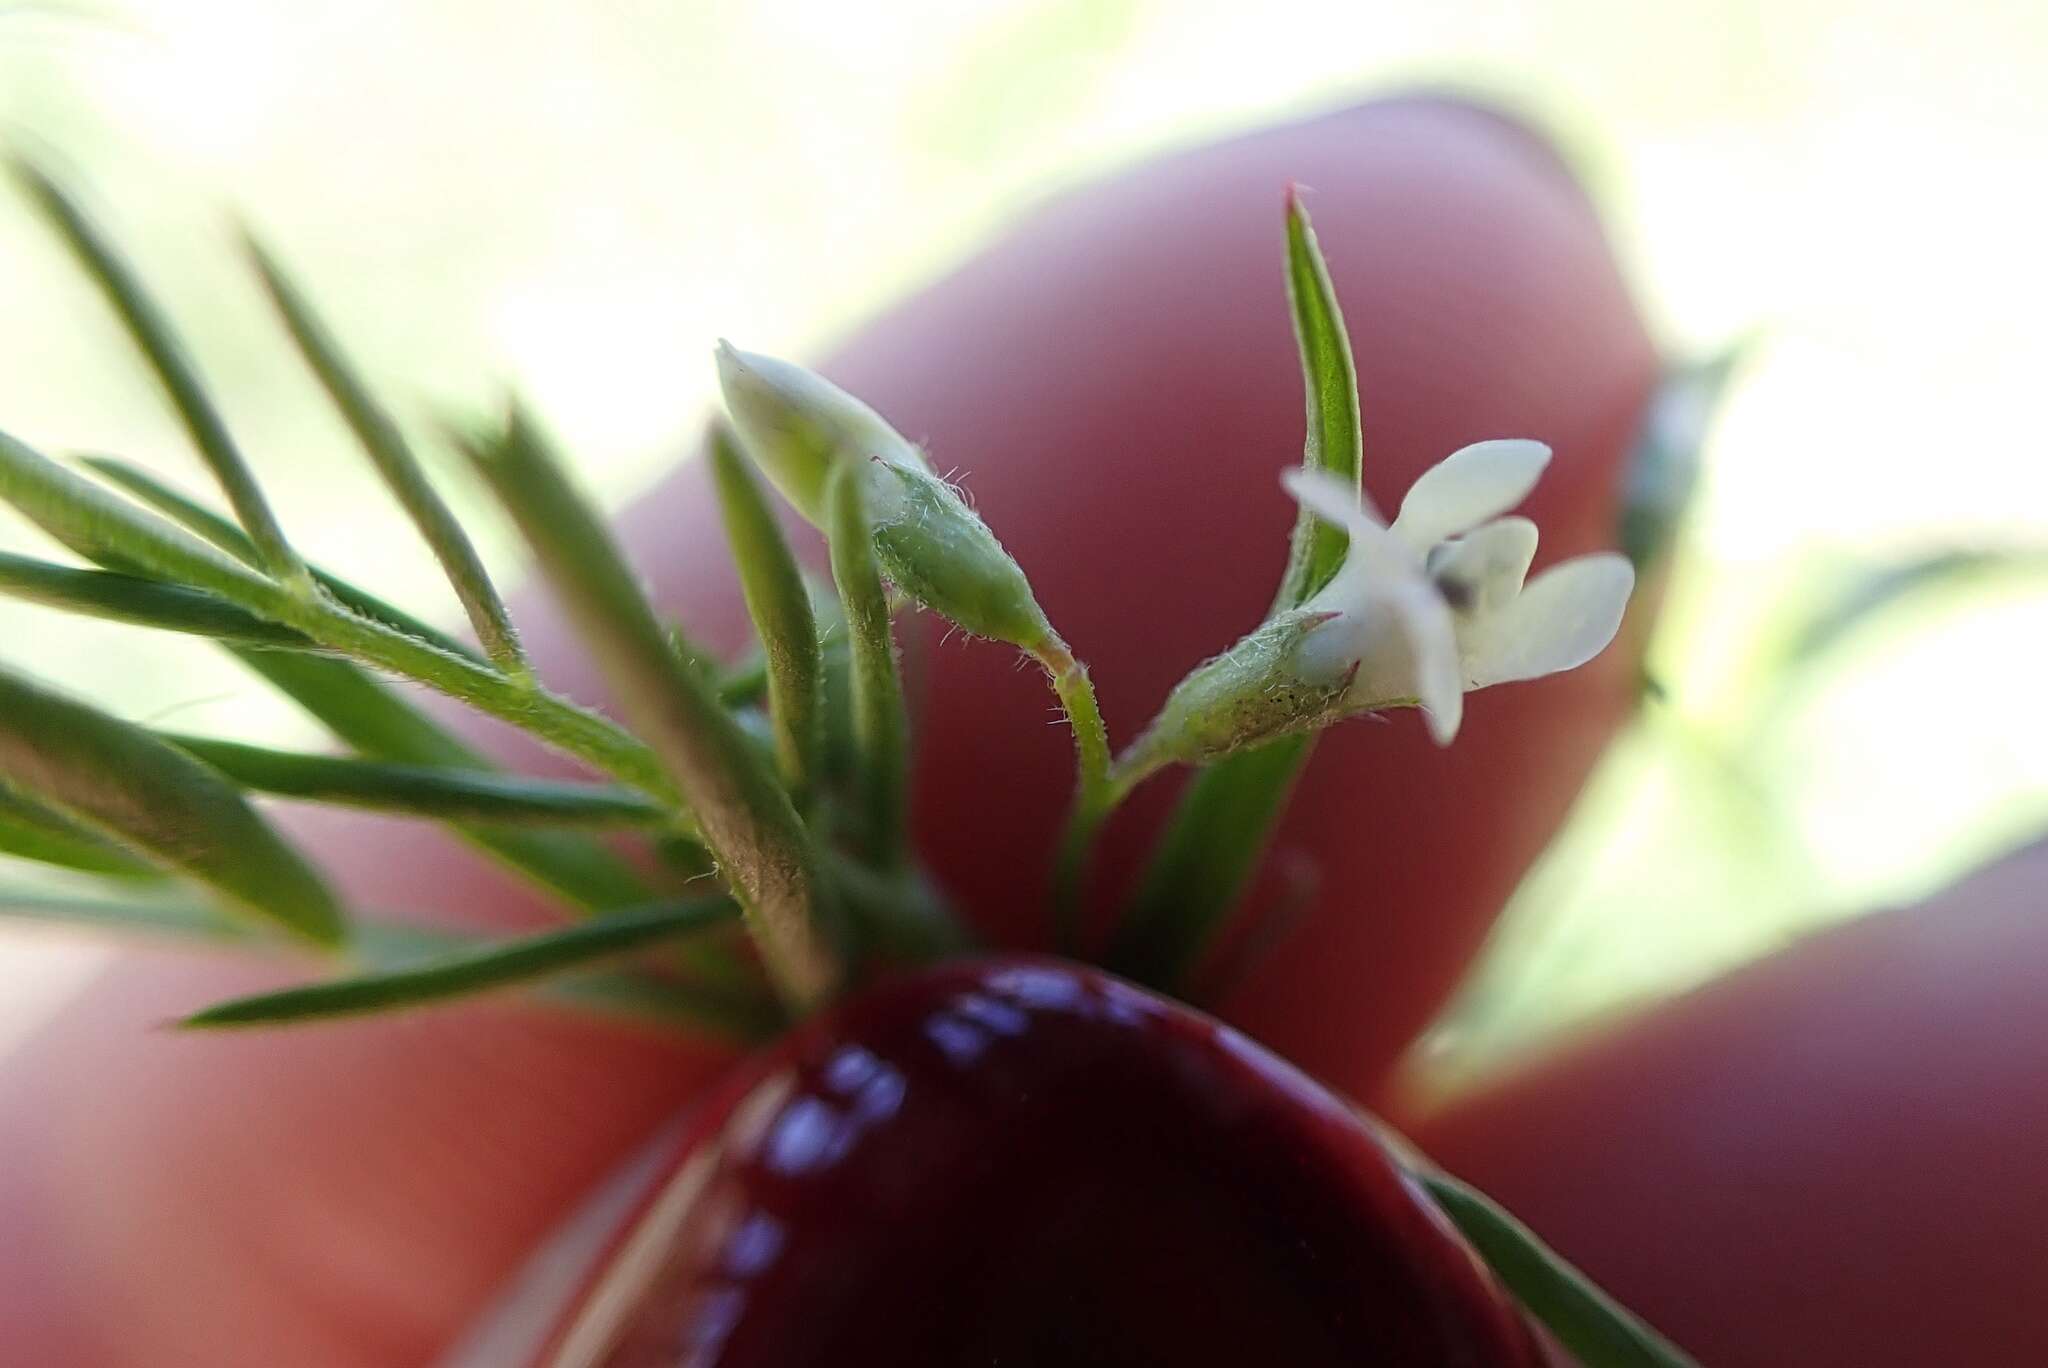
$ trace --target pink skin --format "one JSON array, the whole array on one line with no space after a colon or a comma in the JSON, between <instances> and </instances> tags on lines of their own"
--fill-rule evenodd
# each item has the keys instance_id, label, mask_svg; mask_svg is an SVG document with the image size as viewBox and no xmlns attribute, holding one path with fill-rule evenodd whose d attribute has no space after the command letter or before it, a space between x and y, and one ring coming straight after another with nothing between
<instances>
[{"instance_id":1,"label":"pink skin","mask_svg":"<svg viewBox=\"0 0 2048 1368\"><path fill-rule=\"evenodd\" d=\"M2048 1363L2048 949L2048 846L2037 846L1916 909L1880 914L1826 933L1687 996L1621 1020L1408 1128L1436 1159L1493 1193L1615 1294L1715 1368L1921 1368L1935 1363L2000 1368Z\"/></svg>"},{"instance_id":2,"label":"pink skin","mask_svg":"<svg viewBox=\"0 0 2048 1368\"><path fill-rule=\"evenodd\" d=\"M1127 738L1183 670L1255 621L1277 576L1291 508L1275 477L1297 455L1302 401L1280 285L1280 191L1303 182L1355 334L1366 404L1369 485L1389 505L1424 466L1476 437L1532 435L1560 453L1528 511L1543 525L1545 561L1612 544L1617 468L1655 364L1590 207L1542 144L1501 117L1443 101L1378 103L1171 158L1060 200L953 276L872 326L825 368L970 476L970 488L1100 682L1111 727ZM75 1365L263 1363L377 1365L419 1362L450 1341L571 1201L696 1091L718 1054L505 1001L389 1021L226 1039L184 1039L148 1028L217 997L279 980L278 970L165 951L134 951L0 1071L0 1346L13 1361ZM1412 716L1342 728L1323 744L1282 842L1320 866L1322 892L1305 921L1225 1014L1311 1071L1362 1096L1444 996L1627 706L1630 653L1617 647L1586 671L1481 695L1455 749L1438 752ZM1070 778L1065 736L1045 721L1042 686L1000 650L954 643L922 653L918 838L956 898L1000 941L1041 940L1037 882ZM474 857L420 828L328 814L295 823L361 903L469 926L530 926L546 913ZM684 470L625 520L643 565L662 598L713 642L739 637L720 535L694 468ZM590 696L580 656L538 604L532 640L557 681ZM1169 793L1149 789L1112 835L1103 868L1114 885Z\"/></svg>"}]
</instances>

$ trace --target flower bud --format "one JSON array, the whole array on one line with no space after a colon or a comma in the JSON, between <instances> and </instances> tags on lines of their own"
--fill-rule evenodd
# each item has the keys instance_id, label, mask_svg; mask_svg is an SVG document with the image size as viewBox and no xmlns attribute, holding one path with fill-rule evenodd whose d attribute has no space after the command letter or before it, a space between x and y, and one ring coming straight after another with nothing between
<instances>
[{"instance_id":1,"label":"flower bud","mask_svg":"<svg viewBox=\"0 0 2048 1368\"><path fill-rule=\"evenodd\" d=\"M782 494L814 525L823 525L826 482L833 462L843 459L871 459L925 471L924 456L868 406L804 367L763 355L741 352L721 339L716 356L725 403L746 451Z\"/></svg>"},{"instance_id":2,"label":"flower bud","mask_svg":"<svg viewBox=\"0 0 2048 1368\"><path fill-rule=\"evenodd\" d=\"M828 476L837 461L865 462L862 495L883 575L914 600L971 633L1039 653L1056 639L1020 568L958 492L932 472L923 454L869 407L803 367L739 350L721 341L717 356L727 407L747 452L798 510L816 524L822 521Z\"/></svg>"}]
</instances>

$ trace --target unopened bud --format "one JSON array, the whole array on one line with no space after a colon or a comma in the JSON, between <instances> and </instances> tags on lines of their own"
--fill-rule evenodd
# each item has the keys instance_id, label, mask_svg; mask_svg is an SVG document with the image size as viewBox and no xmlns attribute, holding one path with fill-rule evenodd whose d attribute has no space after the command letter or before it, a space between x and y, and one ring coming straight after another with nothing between
<instances>
[{"instance_id":1,"label":"unopened bud","mask_svg":"<svg viewBox=\"0 0 2048 1368\"><path fill-rule=\"evenodd\" d=\"M848 459L871 459L921 470L926 468L922 454L868 406L810 370L775 358L740 351L721 340L716 354L724 400L745 449L780 492L811 522L822 525L826 484L834 462Z\"/></svg>"},{"instance_id":2,"label":"unopened bud","mask_svg":"<svg viewBox=\"0 0 2048 1368\"><path fill-rule=\"evenodd\" d=\"M1022 571L958 491L934 474L921 452L864 403L800 366L719 344L718 363L728 409L746 450L790 502L815 524L822 521L828 476L839 461L863 462L863 499L881 571L906 595L974 635L1005 642L1037 654L1055 637Z\"/></svg>"}]
</instances>

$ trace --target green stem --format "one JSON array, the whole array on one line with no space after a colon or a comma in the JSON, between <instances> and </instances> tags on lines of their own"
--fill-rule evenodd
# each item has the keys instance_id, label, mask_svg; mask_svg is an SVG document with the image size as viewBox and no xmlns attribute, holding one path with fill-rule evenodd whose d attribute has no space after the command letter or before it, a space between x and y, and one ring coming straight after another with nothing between
<instances>
[{"instance_id":1,"label":"green stem","mask_svg":"<svg viewBox=\"0 0 2048 1368\"><path fill-rule=\"evenodd\" d=\"M76 459L96 474L205 541L250 566L261 568L261 557L253 542L234 524L140 468L112 456L83 455ZM364 616L431 643L452 654L482 659L476 649L315 564L310 567L314 580L341 604Z\"/></svg>"},{"instance_id":2,"label":"green stem","mask_svg":"<svg viewBox=\"0 0 2048 1368\"><path fill-rule=\"evenodd\" d=\"M81 569L0 552L0 594L82 615L169 631L188 633L253 647L310 650L313 644L298 633L260 619L208 593L158 580L101 570Z\"/></svg>"},{"instance_id":3,"label":"green stem","mask_svg":"<svg viewBox=\"0 0 2048 1368\"><path fill-rule=\"evenodd\" d=\"M611 721L544 690L530 680L509 678L474 657L455 654L382 622L358 615L316 588L304 594L265 576L0 432L0 494L44 530L83 555L130 570L210 591L267 621L293 628L316 642L364 664L415 680L533 734L539 739L683 810L681 798L649 747Z\"/></svg>"},{"instance_id":4,"label":"green stem","mask_svg":"<svg viewBox=\"0 0 2048 1368\"><path fill-rule=\"evenodd\" d=\"M654 757L691 801L707 844L739 901L768 973L788 1003L809 1008L832 994L844 973L835 939L837 910L821 877L819 853L767 759L720 704L704 672L677 647L645 598L640 583L595 508L570 483L550 442L516 406L503 433L464 439L470 456L521 529L628 715L649 739Z\"/></svg>"},{"instance_id":5,"label":"green stem","mask_svg":"<svg viewBox=\"0 0 2048 1368\"><path fill-rule=\"evenodd\" d=\"M1055 857L1051 889L1056 946L1064 953L1075 953L1079 946L1084 895L1095 842L1104 824L1143 775L1126 778L1116 775L1106 728L1088 672L1055 635L1035 656L1046 670L1056 696L1069 721L1074 737L1077 775L1075 794Z\"/></svg>"},{"instance_id":6,"label":"green stem","mask_svg":"<svg viewBox=\"0 0 2048 1368\"><path fill-rule=\"evenodd\" d=\"M524 679L513 679L464 657L455 656L334 605L318 601L297 604L278 602L278 620L365 664L404 675L525 730L542 740L680 808L683 801L649 748L616 724Z\"/></svg>"},{"instance_id":7,"label":"green stem","mask_svg":"<svg viewBox=\"0 0 2048 1368\"><path fill-rule=\"evenodd\" d=\"M1064 643L1055 638L1036 655L1048 673L1056 696L1067 716L1074 735L1077 766L1077 792L1083 806L1113 805L1113 790L1111 748L1092 682L1085 666L1075 659Z\"/></svg>"}]
</instances>

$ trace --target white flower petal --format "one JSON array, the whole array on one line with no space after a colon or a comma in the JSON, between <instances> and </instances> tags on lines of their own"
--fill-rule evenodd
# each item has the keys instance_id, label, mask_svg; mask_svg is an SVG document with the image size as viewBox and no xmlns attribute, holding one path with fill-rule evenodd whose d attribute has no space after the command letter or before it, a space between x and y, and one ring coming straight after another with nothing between
<instances>
[{"instance_id":1,"label":"white flower petal","mask_svg":"<svg viewBox=\"0 0 2048 1368\"><path fill-rule=\"evenodd\" d=\"M1534 488L1550 458L1550 448L1539 442L1522 439L1483 441L1458 450L1422 474L1408 492L1391 530L1414 550L1422 554L1442 540L1474 528L1520 504Z\"/></svg>"},{"instance_id":2,"label":"white flower petal","mask_svg":"<svg viewBox=\"0 0 2048 1368\"><path fill-rule=\"evenodd\" d=\"M1329 473L1293 466L1282 473L1281 481L1287 492L1314 515L1345 530L1352 543L1339 578L1367 573L1377 577L1399 574L1419 574L1419 561L1393 538L1366 496Z\"/></svg>"},{"instance_id":3,"label":"white flower petal","mask_svg":"<svg viewBox=\"0 0 2048 1368\"><path fill-rule=\"evenodd\" d=\"M1388 597L1407 638L1412 657L1415 695L1424 710L1431 736L1438 745L1449 745L1461 726L1464 688L1459 653L1452 616L1442 598L1427 584L1406 585Z\"/></svg>"},{"instance_id":4,"label":"white flower petal","mask_svg":"<svg viewBox=\"0 0 2048 1368\"><path fill-rule=\"evenodd\" d=\"M1352 490L1340 479L1323 471L1296 466L1285 469L1280 477L1283 488L1303 507L1330 524L1347 529L1359 514L1359 503Z\"/></svg>"},{"instance_id":5,"label":"white flower petal","mask_svg":"<svg viewBox=\"0 0 2048 1368\"><path fill-rule=\"evenodd\" d=\"M1521 594L1501 610L1468 624L1466 644L1469 676L1472 688L1535 678L1578 667L1599 654L1615 636L1634 583L1634 570L1624 556L1610 552L1576 558L1552 567L1528 582Z\"/></svg>"},{"instance_id":6,"label":"white flower petal","mask_svg":"<svg viewBox=\"0 0 2048 1368\"><path fill-rule=\"evenodd\" d=\"M1428 560L1429 575L1460 616L1488 613L1507 605L1521 589L1538 545L1538 531L1533 521L1512 515L1489 522L1464 535L1438 545Z\"/></svg>"}]
</instances>

